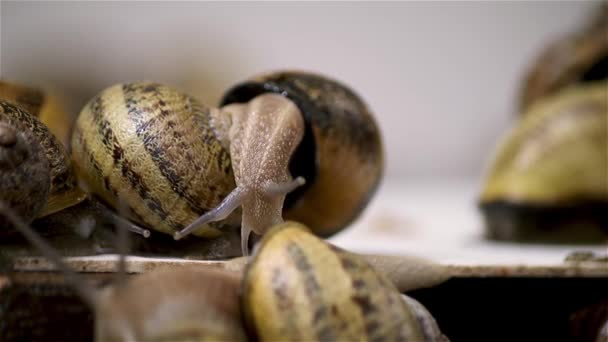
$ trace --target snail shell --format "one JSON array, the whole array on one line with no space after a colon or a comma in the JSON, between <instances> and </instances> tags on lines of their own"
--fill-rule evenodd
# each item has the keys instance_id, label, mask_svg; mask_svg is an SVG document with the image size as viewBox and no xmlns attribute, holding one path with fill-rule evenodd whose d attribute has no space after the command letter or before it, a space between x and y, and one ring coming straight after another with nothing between
<instances>
[{"instance_id":1,"label":"snail shell","mask_svg":"<svg viewBox=\"0 0 608 342\"><path fill-rule=\"evenodd\" d=\"M246 341L247 337L241 319L239 296L241 280L240 275L228 271L191 268L182 268L175 270L166 270L153 272L135 277L122 286L113 286L105 289L99 294L95 308L95 335L97 341L181 341L185 340L208 341Z\"/></svg>"},{"instance_id":2,"label":"snail shell","mask_svg":"<svg viewBox=\"0 0 608 342\"><path fill-rule=\"evenodd\" d=\"M306 184L287 195L283 212L286 219L302 222L311 228L315 234L326 237L331 235L342 229L358 217L374 193L381 179L384 159L380 131L371 113L365 104L355 92L337 81L311 73L291 71L282 71L259 76L234 87L225 94L221 104L226 105L246 102L264 93L272 93L284 96L296 104L304 118L305 130L301 143L297 146L289 165L289 171L294 178L300 176L306 180Z\"/></svg>"},{"instance_id":3,"label":"snail shell","mask_svg":"<svg viewBox=\"0 0 608 342\"><path fill-rule=\"evenodd\" d=\"M196 100L169 87L155 83L140 82L112 86L106 89L92 99L82 110L75 125L72 140L72 152L79 177L84 180L91 192L116 209L119 194L127 206L132 220L142 225L171 235L219 204L235 187L235 183L228 150L223 147L219 137L209 125L211 111ZM207 224L194 232L196 236L209 237L219 236L222 226L238 226L238 212L224 221Z\"/></svg>"},{"instance_id":4,"label":"snail shell","mask_svg":"<svg viewBox=\"0 0 608 342\"><path fill-rule=\"evenodd\" d=\"M443 339L432 318L419 310L421 306L404 300L388 279L376 271L358 256L330 245L315 236L304 226L291 222L286 222L267 233L256 248L251 263L246 271L243 286L243 311L248 325L256 330L260 341L299 340L389 340L434 341Z\"/></svg>"},{"instance_id":5,"label":"snail shell","mask_svg":"<svg viewBox=\"0 0 608 342\"><path fill-rule=\"evenodd\" d=\"M608 3L602 2L591 18L589 24L578 32L569 35L552 42L535 61L528 72L521 90L520 103L521 114L528 113L525 109L535 101L545 96L553 94L566 87L581 83L608 79Z\"/></svg>"},{"instance_id":6,"label":"snail shell","mask_svg":"<svg viewBox=\"0 0 608 342\"><path fill-rule=\"evenodd\" d=\"M86 195L82 192L78 186L76 177L72 168L72 164L69 156L64 147L50 131L46 125L41 122L35 117L24 110L19 110L14 106L4 101L2 105L4 109L1 117L19 130L29 131L42 147L46 156L50 170L50 189L46 205L42 209L38 216L45 216L56 212L79 203L85 199Z\"/></svg>"},{"instance_id":7,"label":"snail shell","mask_svg":"<svg viewBox=\"0 0 608 342\"><path fill-rule=\"evenodd\" d=\"M0 80L0 99L4 100L21 108L39 119L42 123L46 125L53 135L63 144L69 143L69 135L71 128L72 119L64 109L57 98L44 93L38 89Z\"/></svg>"},{"instance_id":8,"label":"snail shell","mask_svg":"<svg viewBox=\"0 0 608 342\"><path fill-rule=\"evenodd\" d=\"M608 229L605 213L608 208L608 155L607 151L608 141L608 83L604 81L578 85L542 99L532 105L519 123L502 143L492 164L481 195L481 207L485 214L490 236L498 239L517 238L518 231L523 233L529 229L554 229L558 226L578 222L577 226L586 225ZM597 234L590 239L603 237Z\"/></svg>"},{"instance_id":9,"label":"snail shell","mask_svg":"<svg viewBox=\"0 0 608 342\"><path fill-rule=\"evenodd\" d=\"M34 134L13 119L17 117L29 115L22 110L4 101L0 101L0 200L28 222L36 218L46 204L50 189L49 164L44 150ZM0 217L0 235L10 231L3 228L9 225L4 219Z\"/></svg>"}]
</instances>

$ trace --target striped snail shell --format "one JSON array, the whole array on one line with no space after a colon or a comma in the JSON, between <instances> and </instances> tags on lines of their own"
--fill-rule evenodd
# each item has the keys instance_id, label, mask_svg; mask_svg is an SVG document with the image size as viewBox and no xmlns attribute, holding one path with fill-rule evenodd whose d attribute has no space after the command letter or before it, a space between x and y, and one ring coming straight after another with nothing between
<instances>
[{"instance_id":1,"label":"striped snail shell","mask_svg":"<svg viewBox=\"0 0 608 342\"><path fill-rule=\"evenodd\" d=\"M120 84L107 88L93 98L82 110L75 125L72 137L72 153L79 178L83 179L88 189L112 207L117 208L119 195L127 206L132 220L139 224L167 234L173 234L219 204L235 187L235 183L228 150L221 143L220 138L209 124L212 112L193 98L167 86L149 82L138 83ZM199 237L216 237L224 226L238 226L238 212L223 221L208 224L193 232Z\"/></svg>"},{"instance_id":2,"label":"striped snail shell","mask_svg":"<svg viewBox=\"0 0 608 342\"><path fill-rule=\"evenodd\" d=\"M21 122L15 120L16 118L29 115L23 110L4 101L0 100L0 200L28 222L37 217L47 202L50 186L50 168L45 152L37 138L28 128L23 126ZM12 230L6 229L10 224L0 217L0 235L12 232Z\"/></svg>"},{"instance_id":3,"label":"striped snail shell","mask_svg":"<svg viewBox=\"0 0 608 342\"><path fill-rule=\"evenodd\" d=\"M289 170L293 177L301 176L306 180L306 184L287 195L284 211L285 218L306 224L319 236L327 237L341 230L358 217L374 193L380 181L383 169L384 158L380 132L372 114L363 101L354 91L338 81L312 73L293 71L282 71L262 75L237 85L228 91L223 97L222 105L246 102L261 94L280 94L297 105L304 118L305 129L302 141L297 147L290 161Z\"/></svg>"},{"instance_id":4,"label":"striped snail shell","mask_svg":"<svg viewBox=\"0 0 608 342\"><path fill-rule=\"evenodd\" d=\"M530 113L526 109L534 102L542 97L556 93L566 87L580 83L605 80L608 76L608 3L604 1L597 6L587 25L577 32L563 37L551 43L536 59L527 73L520 94L520 114Z\"/></svg>"},{"instance_id":5,"label":"striped snail shell","mask_svg":"<svg viewBox=\"0 0 608 342\"><path fill-rule=\"evenodd\" d=\"M256 332L260 341L299 340L341 340L346 341L363 340L440 341L446 338L439 332L434 320L422 306L409 300L403 300L402 296L385 276L377 272L360 257L333 246L314 236L305 226L292 222L286 222L267 233L256 247L253 257L246 271L243 286L243 310L247 324Z\"/></svg>"},{"instance_id":6,"label":"striped snail shell","mask_svg":"<svg viewBox=\"0 0 608 342\"><path fill-rule=\"evenodd\" d=\"M580 84L544 98L533 104L501 144L491 166L481 194L481 208L484 213L490 237L500 239L534 239L533 232L544 232L538 236L549 237L551 232L557 240L562 240L558 228L571 226L576 229L571 233L563 236L568 242L574 239L602 241L606 236L600 233L602 228L608 233L608 222L605 214L608 209L608 155L608 110L607 81Z\"/></svg>"}]
</instances>

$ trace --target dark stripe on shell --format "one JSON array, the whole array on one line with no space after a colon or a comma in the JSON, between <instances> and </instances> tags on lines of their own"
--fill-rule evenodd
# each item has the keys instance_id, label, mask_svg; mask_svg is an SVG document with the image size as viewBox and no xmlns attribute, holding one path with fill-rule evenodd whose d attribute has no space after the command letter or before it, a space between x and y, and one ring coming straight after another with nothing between
<instances>
[{"instance_id":1,"label":"dark stripe on shell","mask_svg":"<svg viewBox=\"0 0 608 342\"><path fill-rule=\"evenodd\" d=\"M336 340L337 336L331 325L328 321L328 315L329 311L323 300L321 288L315 276L314 269L308 261L306 256L300 247L295 242L290 242L286 248L287 253L303 278L304 286L311 310L313 310L313 328L318 339L322 341L331 341Z\"/></svg>"},{"instance_id":2,"label":"dark stripe on shell","mask_svg":"<svg viewBox=\"0 0 608 342\"><path fill-rule=\"evenodd\" d=\"M294 303L289 295L289 290L286 285L286 281L285 281L282 268L275 268L272 272L272 279L273 293L278 307L278 311L284 313L281 318L281 327L290 332L290 334L294 340L300 339L299 331L297 328L297 308L294 307ZM261 319L267 319L266 317Z\"/></svg>"},{"instance_id":3,"label":"dark stripe on shell","mask_svg":"<svg viewBox=\"0 0 608 342\"><path fill-rule=\"evenodd\" d=\"M197 160L190 153L182 138L186 133L178 131L179 125L170 120L165 123L170 129L164 132L168 134L172 134L174 139L169 139L163 140L158 136L158 132L164 130L163 123L160 119L167 118L170 114L170 109L164 108L167 104L160 98L158 89L156 85L147 85L144 89L144 93L150 93L157 96L157 100L151 109L141 108L138 104L142 102L139 97L141 85L135 84L124 84L122 88L124 94L125 102L129 115L129 119L135 124L137 137L144 142L144 147L163 176L170 184L173 191L177 194L180 199L184 200L192 212L200 214L208 211L208 208L202 206L201 203L190 190L188 186L189 180L184 180L171 159L166 156L165 152L172 147L168 144L176 144L180 147L180 151L185 154L186 160ZM191 173L192 177L202 173L200 165L192 162L193 169ZM147 111L153 111L160 110L160 118L151 118L144 113Z\"/></svg>"},{"instance_id":4,"label":"dark stripe on shell","mask_svg":"<svg viewBox=\"0 0 608 342\"><path fill-rule=\"evenodd\" d=\"M160 219L165 221L168 225L177 230L183 228L168 217L170 215L163 209L160 200L152 196L150 189L145 182L142 176L132 169L130 165L129 160L125 157L125 153L114 135L110 124L103 116L103 100L100 96L96 96L91 102L91 111L95 123L102 140L102 142L108 152L112 155L115 169L119 169L122 175L126 178L132 189L136 191L139 196L150 210L156 214Z\"/></svg>"}]
</instances>

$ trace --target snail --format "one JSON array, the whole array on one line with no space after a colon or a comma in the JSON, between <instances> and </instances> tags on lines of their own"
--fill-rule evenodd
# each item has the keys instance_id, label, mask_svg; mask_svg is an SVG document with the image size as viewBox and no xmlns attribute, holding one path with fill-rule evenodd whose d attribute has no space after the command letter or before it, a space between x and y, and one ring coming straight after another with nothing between
<instances>
[{"instance_id":1,"label":"snail","mask_svg":"<svg viewBox=\"0 0 608 342\"><path fill-rule=\"evenodd\" d=\"M581 84L540 99L532 105L502 143L492 163L481 194L481 207L485 217L488 234L491 238L523 240L538 239L560 241L605 241L608 224L606 213L608 208L608 81L599 81Z\"/></svg>"},{"instance_id":2,"label":"snail","mask_svg":"<svg viewBox=\"0 0 608 342\"><path fill-rule=\"evenodd\" d=\"M64 109L58 98L40 90L5 80L0 80L0 99L6 101L23 109L31 115L37 117L41 122L47 126L51 133L63 144L67 144L69 140L70 125L73 120Z\"/></svg>"},{"instance_id":3,"label":"snail","mask_svg":"<svg viewBox=\"0 0 608 342\"><path fill-rule=\"evenodd\" d=\"M2 101L3 112L0 117L4 121L13 126L18 131L23 132L28 131L36 141L31 144L40 144L47 160L49 171L45 176L40 173L32 174L27 181L36 182L42 182L41 178L50 177L50 188L46 202L36 217L41 217L49 215L75 205L84 200L86 196L80 189L68 154L63 146L45 124L33 115L23 108L29 108L36 111L36 101L27 102L23 99L27 96L18 96L14 94L21 94L22 89L6 83L0 83L0 95L9 98L12 93L16 100ZM36 202L36 198L32 196L31 201ZM17 103L17 105L10 104Z\"/></svg>"},{"instance_id":4,"label":"snail","mask_svg":"<svg viewBox=\"0 0 608 342\"><path fill-rule=\"evenodd\" d=\"M403 297L385 277L376 271L358 256L332 246L310 233L308 229L297 223L287 222L272 228L255 248L254 254L244 273L217 269L213 270L188 267L147 273L97 291L84 282L64 264L55 251L17 216L0 203L0 213L12 222L31 243L35 245L60 268L80 295L95 311L95 340L165 340L169 341L189 339L245 341L251 337L263 341L305 339L309 340L338 339L387 339L403 341L447 341L426 309L411 298ZM119 269L124 271L124 255L122 255Z\"/></svg>"},{"instance_id":5,"label":"snail","mask_svg":"<svg viewBox=\"0 0 608 342\"><path fill-rule=\"evenodd\" d=\"M259 77L232 88L224 97L221 108L207 108L192 97L160 84L143 82L115 85L104 90L87 104L78 117L72 137L72 152L78 173L92 193L115 209L117 189L124 191L130 219L135 225L172 235L177 240L191 234L205 238L216 237L227 227L241 226L241 242L243 253L247 255L250 232L262 235L270 226L282 222L284 216L316 227L315 233L326 237L341 229L357 217L377 187L382 173L383 159L379 131L371 114L355 93L340 83L317 75L299 72L279 72Z\"/></svg>"},{"instance_id":6,"label":"snail","mask_svg":"<svg viewBox=\"0 0 608 342\"><path fill-rule=\"evenodd\" d=\"M519 98L520 114L530 113L526 109L534 102L542 97L554 94L566 87L582 83L608 79L608 28L608 2L603 1L594 12L588 23L577 32L560 38L549 45L536 59L528 71L521 89Z\"/></svg>"},{"instance_id":7,"label":"snail","mask_svg":"<svg viewBox=\"0 0 608 342\"><path fill-rule=\"evenodd\" d=\"M4 124L5 134L12 136L16 133L18 143L14 147L21 151L18 155L25 156L24 151L32 149L26 154L38 161L34 163L25 164L21 167L9 172L6 168L2 173L2 183L13 190L5 189L3 199L14 205L30 206L34 208L43 207L23 216L29 220L48 215L79 203L85 198L85 194L78 187L68 154L56 138L43 123L23 109L4 101L0 101L0 119ZM10 172L17 172L19 179L9 175ZM43 154L35 152L40 147ZM11 145L9 139L4 143ZM36 189L36 185L41 187Z\"/></svg>"},{"instance_id":8,"label":"snail","mask_svg":"<svg viewBox=\"0 0 608 342\"><path fill-rule=\"evenodd\" d=\"M243 286L243 310L247 324L253 327L260 341L299 340L346 340L442 341L448 339L441 334L434 319L421 305L409 298L404 300L389 280L358 256L333 246L309 233L308 228L293 222L285 222L269 231L259 243L246 271Z\"/></svg>"},{"instance_id":9,"label":"snail","mask_svg":"<svg viewBox=\"0 0 608 342\"><path fill-rule=\"evenodd\" d=\"M14 121L15 117L29 115L22 110L0 99L0 200L4 201L29 223L39 215L48 198L50 188L49 165L45 152L31 130L23 129L19 122ZM10 233L9 229L5 229L9 224L0 218L0 235Z\"/></svg>"}]
</instances>

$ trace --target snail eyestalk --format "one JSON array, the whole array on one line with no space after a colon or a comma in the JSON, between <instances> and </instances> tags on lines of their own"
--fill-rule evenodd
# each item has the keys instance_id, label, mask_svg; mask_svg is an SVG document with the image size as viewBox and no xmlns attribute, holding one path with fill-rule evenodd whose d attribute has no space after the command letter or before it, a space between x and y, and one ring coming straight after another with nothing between
<instances>
[{"instance_id":1,"label":"snail eyestalk","mask_svg":"<svg viewBox=\"0 0 608 342\"><path fill-rule=\"evenodd\" d=\"M129 220L116 213L111 209L106 207L105 214L108 215L115 225L121 225L129 231L140 235L145 238L149 238L151 233L148 229L140 227L139 225L135 224ZM103 206L105 207L105 203Z\"/></svg>"},{"instance_id":2,"label":"snail eyestalk","mask_svg":"<svg viewBox=\"0 0 608 342\"><path fill-rule=\"evenodd\" d=\"M175 232L173 236L176 241L188 235L198 228L208 223L222 220L229 216L232 212L242 204L244 193L242 188L237 187L216 207L201 216L182 230Z\"/></svg>"}]
</instances>

